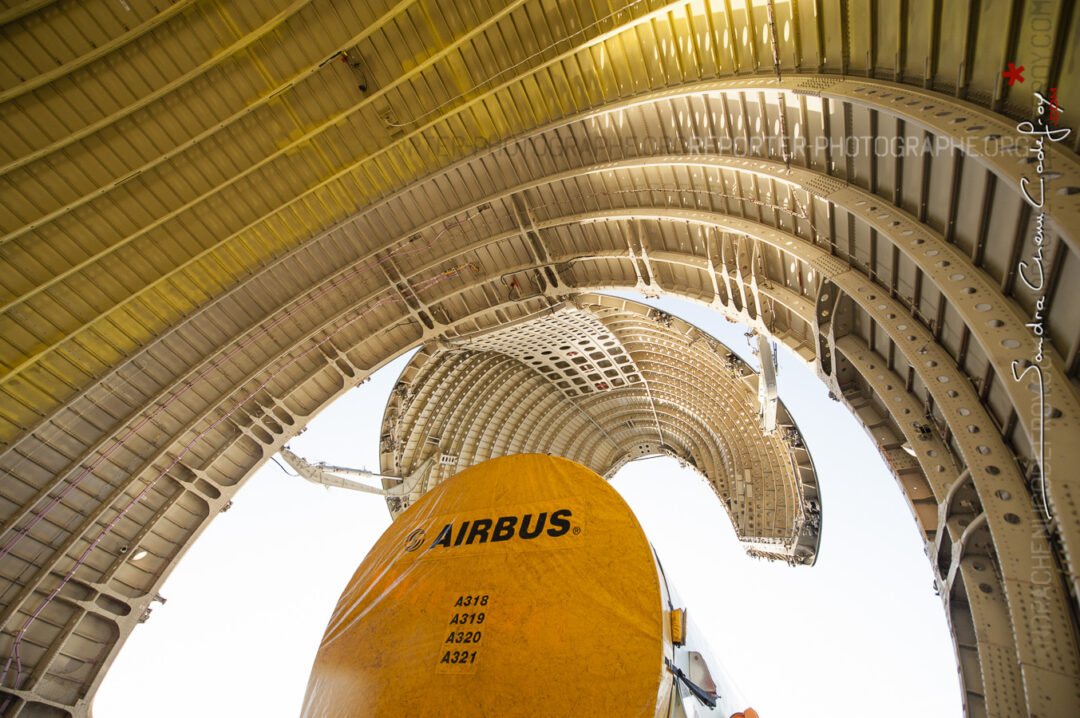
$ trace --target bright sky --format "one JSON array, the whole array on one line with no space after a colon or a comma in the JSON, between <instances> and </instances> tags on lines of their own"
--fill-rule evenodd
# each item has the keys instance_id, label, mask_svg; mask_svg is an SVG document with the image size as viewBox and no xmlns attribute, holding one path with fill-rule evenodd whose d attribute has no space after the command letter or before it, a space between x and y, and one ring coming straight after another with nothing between
<instances>
[{"instance_id":1,"label":"bright sky","mask_svg":"<svg viewBox=\"0 0 1080 718\"><path fill-rule=\"evenodd\" d=\"M665 457L639 461L624 467L612 482L634 510L658 552L669 577L736 685L764 718L952 717L962 715L956 665L944 613L910 508L867 434L842 405L827 398L825 387L799 360L780 350L779 394L799 425L815 461L822 493L823 533L817 566L796 568L749 559L739 545L722 506L700 475ZM384 502L377 496L320 487L286 475L270 461L239 491L231 510L214 521L177 567L161 593L169 601L134 631L100 689L94 707L95 718L189 718L193 716L295 717L299 711L312 661L330 613L352 573L390 521ZM323 412L289 446L309 460L378 470L378 433L386 398L410 355L400 357ZM708 331L756 366L741 328L696 305L664 298L652 303Z\"/></svg>"}]
</instances>

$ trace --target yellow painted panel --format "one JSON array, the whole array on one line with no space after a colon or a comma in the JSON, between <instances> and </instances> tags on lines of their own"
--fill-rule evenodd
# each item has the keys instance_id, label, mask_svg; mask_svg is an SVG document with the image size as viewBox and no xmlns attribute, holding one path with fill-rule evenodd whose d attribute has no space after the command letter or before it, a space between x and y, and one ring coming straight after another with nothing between
<instances>
[{"instance_id":1,"label":"yellow painted panel","mask_svg":"<svg viewBox=\"0 0 1080 718\"><path fill-rule=\"evenodd\" d=\"M335 609L314 663L302 716L364 716L505 715L653 717L661 710L671 682L662 662L671 645L664 642L664 612L656 566L647 540L629 507L603 479L585 467L555 456L528 454L493 459L459 473L432 490L400 516L375 545L353 577Z\"/></svg>"}]
</instances>

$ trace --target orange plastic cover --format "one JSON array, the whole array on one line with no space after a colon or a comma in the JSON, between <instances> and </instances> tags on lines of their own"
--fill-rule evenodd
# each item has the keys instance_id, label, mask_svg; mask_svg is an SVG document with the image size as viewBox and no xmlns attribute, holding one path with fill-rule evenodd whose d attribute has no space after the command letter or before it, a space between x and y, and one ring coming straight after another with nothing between
<instances>
[{"instance_id":1,"label":"orange plastic cover","mask_svg":"<svg viewBox=\"0 0 1080 718\"><path fill-rule=\"evenodd\" d=\"M628 505L602 478L576 462L545 455L516 455L488 461L463 471L424 495L383 534L355 573L333 613L311 672L302 715L308 718L354 716L652 716L665 711L671 678L664 668L665 616L656 567L648 541Z\"/></svg>"}]
</instances>

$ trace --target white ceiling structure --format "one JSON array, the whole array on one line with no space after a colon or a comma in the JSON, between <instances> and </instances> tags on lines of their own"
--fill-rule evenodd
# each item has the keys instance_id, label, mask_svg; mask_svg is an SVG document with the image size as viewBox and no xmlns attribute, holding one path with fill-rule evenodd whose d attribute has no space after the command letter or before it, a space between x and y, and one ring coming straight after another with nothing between
<instances>
[{"instance_id":1,"label":"white ceiling structure","mask_svg":"<svg viewBox=\"0 0 1080 718\"><path fill-rule=\"evenodd\" d=\"M439 372L494 371L493 364L452 349L472 334L503 343L476 350L515 358L541 313L600 302L596 322L615 307L585 293L618 288L696 300L789 347L863 423L897 476L925 538L955 642L966 711L971 716L1074 716L1080 707L1077 613L1080 467L1080 133L1044 143L1042 162L1016 123L1036 116L1037 90L1056 99L1058 129L1075 129L1080 106L1080 12L1075 3L1014 0L750 0L523 0L512 2L266 0L238 3L132 0L12 0L0 12L0 698L3 716L83 716L123 640L146 614L168 572L249 475L325 406L402 352L423 345L414 388L434 392ZM668 386L717 386L700 348L651 328L624 353L655 351L677 363ZM407 411L383 468L406 468L419 456ZM664 447L706 469L705 427ZM709 420L689 399L672 396L671 423ZM1024 201L1020 181L1046 181L1042 208ZM600 446L578 447L600 467L622 460ZM608 412L600 391L569 397L560 398ZM1026 82L1010 84L1001 75L1010 61L1026 65Z\"/></svg>"},{"instance_id":2,"label":"white ceiling structure","mask_svg":"<svg viewBox=\"0 0 1080 718\"><path fill-rule=\"evenodd\" d=\"M384 481L391 513L396 516L425 492L464 468L494 457L518 453L549 453L574 459L607 478L631 460L664 453L696 468L709 482L727 510L737 535L750 555L812 566L819 548L821 507L814 465L793 420L776 397L774 373L757 374L723 344L680 319L638 303L596 295L573 295L570 302L559 302L511 322L494 314L476 317L479 330L461 335L458 330L419 351L405 368L388 403L381 432L382 473L403 478L400 482Z\"/></svg>"}]
</instances>

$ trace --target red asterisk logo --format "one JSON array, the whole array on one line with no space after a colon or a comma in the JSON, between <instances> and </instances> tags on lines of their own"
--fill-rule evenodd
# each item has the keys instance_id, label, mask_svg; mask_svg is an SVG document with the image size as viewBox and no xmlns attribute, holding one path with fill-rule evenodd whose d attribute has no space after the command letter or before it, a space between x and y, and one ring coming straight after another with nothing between
<instances>
[{"instance_id":1,"label":"red asterisk logo","mask_svg":"<svg viewBox=\"0 0 1080 718\"><path fill-rule=\"evenodd\" d=\"M1013 86L1014 82L1018 81L1022 83L1024 82L1024 78L1022 74L1025 68L1023 65L1018 67L1012 62L1008 62L1008 69L1002 73L1002 76L1008 79L1009 86Z\"/></svg>"}]
</instances>

